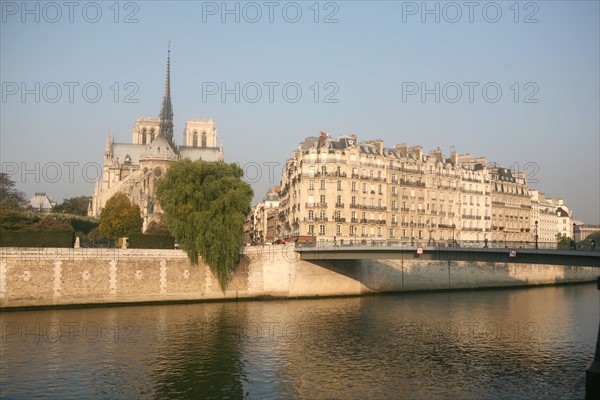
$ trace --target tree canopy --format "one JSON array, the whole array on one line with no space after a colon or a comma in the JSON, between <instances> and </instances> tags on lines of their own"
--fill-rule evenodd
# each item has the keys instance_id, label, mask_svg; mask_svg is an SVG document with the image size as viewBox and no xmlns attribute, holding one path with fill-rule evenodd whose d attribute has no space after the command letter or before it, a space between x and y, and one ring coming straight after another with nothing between
<instances>
[{"instance_id":1,"label":"tree canopy","mask_svg":"<svg viewBox=\"0 0 600 400\"><path fill-rule=\"evenodd\" d=\"M26 198L24 193L16 189L15 181L12 180L8 174L4 172L0 172L0 208L5 209L17 209L23 207L27 202Z\"/></svg>"},{"instance_id":2,"label":"tree canopy","mask_svg":"<svg viewBox=\"0 0 600 400\"><path fill-rule=\"evenodd\" d=\"M199 256L207 263L211 271L219 280L223 292L239 258L239 250L243 241L243 223L250 209L250 203L253 196L252 187L242 180L243 172L239 165L220 162L192 161L186 159L176 163L170 167L165 175L159 182L157 189L157 197L164 212L164 219L182 249L186 251L191 262L197 265Z\"/></svg>"},{"instance_id":3,"label":"tree canopy","mask_svg":"<svg viewBox=\"0 0 600 400\"><path fill-rule=\"evenodd\" d=\"M102 235L108 238L113 238L124 237L132 233L140 232L143 222L141 215L139 206L131 204L128 197L122 193L118 193L107 201L100 215L100 224L99 228Z\"/></svg>"},{"instance_id":4,"label":"tree canopy","mask_svg":"<svg viewBox=\"0 0 600 400\"><path fill-rule=\"evenodd\" d=\"M568 237L565 235L558 234L557 237L557 248L563 250L570 249L572 240L572 238Z\"/></svg>"},{"instance_id":5,"label":"tree canopy","mask_svg":"<svg viewBox=\"0 0 600 400\"><path fill-rule=\"evenodd\" d=\"M67 199L64 199L62 203L54 207L53 212L58 213L65 213L85 216L87 214L90 198L89 196L80 196Z\"/></svg>"}]
</instances>

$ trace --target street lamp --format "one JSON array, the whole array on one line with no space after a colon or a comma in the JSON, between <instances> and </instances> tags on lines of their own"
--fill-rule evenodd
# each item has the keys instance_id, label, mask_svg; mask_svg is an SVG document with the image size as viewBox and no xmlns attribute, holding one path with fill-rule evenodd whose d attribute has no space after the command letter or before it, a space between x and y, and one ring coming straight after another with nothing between
<instances>
[{"instance_id":1,"label":"street lamp","mask_svg":"<svg viewBox=\"0 0 600 400\"><path fill-rule=\"evenodd\" d=\"M576 223L573 223L573 248L574 246L573 250L576 250L577 248L577 244L575 239L575 235Z\"/></svg>"},{"instance_id":2,"label":"street lamp","mask_svg":"<svg viewBox=\"0 0 600 400\"><path fill-rule=\"evenodd\" d=\"M535 249L538 249L538 222L536 219L535 224Z\"/></svg>"},{"instance_id":3,"label":"street lamp","mask_svg":"<svg viewBox=\"0 0 600 400\"><path fill-rule=\"evenodd\" d=\"M452 245L454 248L455 244L455 240L454 231L456 227L456 225L454 224L452 224Z\"/></svg>"}]
</instances>

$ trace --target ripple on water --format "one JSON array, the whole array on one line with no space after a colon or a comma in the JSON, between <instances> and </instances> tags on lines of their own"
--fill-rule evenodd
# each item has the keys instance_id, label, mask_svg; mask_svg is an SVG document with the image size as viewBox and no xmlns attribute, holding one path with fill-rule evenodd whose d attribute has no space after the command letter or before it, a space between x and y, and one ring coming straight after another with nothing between
<instances>
[{"instance_id":1,"label":"ripple on water","mask_svg":"<svg viewBox=\"0 0 600 400\"><path fill-rule=\"evenodd\" d=\"M102 338L49 341L35 335L21 339L18 335L4 336L0 344L0 359L2 395L8 398L140 398L144 397L175 398L417 398L558 399L583 397L584 371L593 355L598 325L598 294L594 284L554 288L421 294L321 300L224 303L2 313L0 322L11 326L93 322L102 327L136 325L135 335L120 334L115 341L114 331L106 330Z\"/></svg>"}]
</instances>

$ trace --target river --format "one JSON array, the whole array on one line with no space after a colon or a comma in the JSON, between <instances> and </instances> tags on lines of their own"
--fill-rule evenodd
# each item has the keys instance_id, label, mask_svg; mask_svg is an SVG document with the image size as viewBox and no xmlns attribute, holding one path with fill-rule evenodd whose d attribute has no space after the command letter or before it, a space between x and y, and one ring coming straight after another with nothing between
<instances>
[{"instance_id":1,"label":"river","mask_svg":"<svg viewBox=\"0 0 600 400\"><path fill-rule=\"evenodd\" d=\"M600 296L595 283L552 287L401 294L312 300L258 301L0 312L0 398L200 398L229 399L252 398L342 399L369 398L507 398L582 399L585 391L585 370L593 357L598 327Z\"/></svg>"}]
</instances>

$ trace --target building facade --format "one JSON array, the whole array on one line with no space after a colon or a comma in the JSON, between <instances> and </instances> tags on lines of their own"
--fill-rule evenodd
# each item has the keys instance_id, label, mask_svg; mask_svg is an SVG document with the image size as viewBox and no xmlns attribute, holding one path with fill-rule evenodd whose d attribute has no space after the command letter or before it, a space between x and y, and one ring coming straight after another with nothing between
<instances>
[{"instance_id":1,"label":"building facade","mask_svg":"<svg viewBox=\"0 0 600 400\"><path fill-rule=\"evenodd\" d=\"M45 192L35 192L34 196L30 200L30 206L33 211L40 213L48 213L52 211L52 209L56 206L56 202L51 198L47 196Z\"/></svg>"},{"instance_id":2,"label":"building facade","mask_svg":"<svg viewBox=\"0 0 600 400\"><path fill-rule=\"evenodd\" d=\"M596 233L600 233L600 225L588 224L584 224L580 223L574 225L574 236L576 243L587 239L591 234ZM600 245L600 243L596 245Z\"/></svg>"},{"instance_id":3,"label":"building facade","mask_svg":"<svg viewBox=\"0 0 600 400\"><path fill-rule=\"evenodd\" d=\"M539 215L545 210L545 203L537 201L535 211L524 173L516 173L510 169L488 164L485 158L474 158L454 152L446 158L438 148L425 154L421 146L407 147L404 143L389 148L380 140L358 142L356 135L333 138L323 132L317 137L307 137L287 160L281 182L278 227L279 237L311 235L322 241L333 241L340 245L383 244L437 245L450 246L459 243L475 246L506 247L511 246L533 246L535 242L534 217L541 224ZM548 216L538 228L544 239L556 242L556 236L550 238L553 232L560 230L559 221Z\"/></svg>"},{"instance_id":4,"label":"building facade","mask_svg":"<svg viewBox=\"0 0 600 400\"><path fill-rule=\"evenodd\" d=\"M262 201L253 206L244 228L245 236L245 243L260 245L268 243L272 244L280 235L278 222L279 204L279 193L280 187L276 186L275 188L268 191Z\"/></svg>"},{"instance_id":5,"label":"building facade","mask_svg":"<svg viewBox=\"0 0 600 400\"><path fill-rule=\"evenodd\" d=\"M157 183L173 163L181 159L216 161L223 159L223 147L217 145L217 130L213 120L190 120L186 122L183 134L183 144L178 147L173 138L173 115L170 88L170 51L169 51L164 95L159 118L140 117L136 120L132 133L132 143L117 143L111 139L109 132L105 146L102 177L96 183L93 196L88 209L88 216L99 216L107 201L118 193L125 193L132 203L140 206L144 232L153 223L160 223L162 211L155 197L155 192Z\"/></svg>"},{"instance_id":6,"label":"building facade","mask_svg":"<svg viewBox=\"0 0 600 400\"><path fill-rule=\"evenodd\" d=\"M528 242L535 242L534 234L531 231L531 200L524 173L514 173L511 169L495 166L490 169L492 213L492 225L491 240L496 243L504 243L505 248L509 243Z\"/></svg>"}]
</instances>

